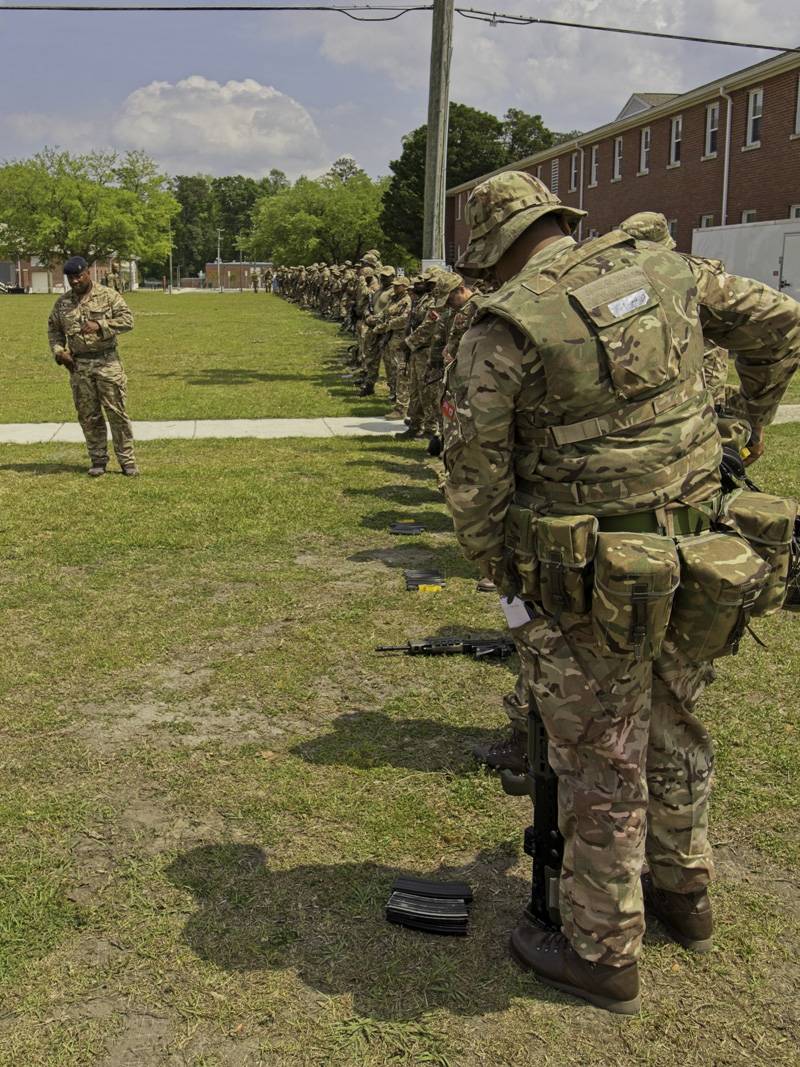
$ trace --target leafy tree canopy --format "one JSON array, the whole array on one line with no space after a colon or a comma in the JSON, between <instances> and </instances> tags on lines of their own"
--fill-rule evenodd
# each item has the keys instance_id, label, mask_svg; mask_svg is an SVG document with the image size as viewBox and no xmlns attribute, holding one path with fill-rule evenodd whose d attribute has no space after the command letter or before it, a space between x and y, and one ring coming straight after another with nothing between
<instances>
[{"instance_id":1,"label":"leafy tree canopy","mask_svg":"<svg viewBox=\"0 0 800 1067\"><path fill-rule=\"evenodd\" d=\"M144 152L130 151L123 156L103 150L75 155L49 147L29 159L6 161L0 169L0 254L16 258L39 257L44 263L60 262L72 255L81 255L90 263L113 256L147 258L166 256L169 246L169 220L180 208L168 189L168 181Z\"/></svg>"},{"instance_id":2,"label":"leafy tree canopy","mask_svg":"<svg viewBox=\"0 0 800 1067\"><path fill-rule=\"evenodd\" d=\"M379 222L382 199L388 179L375 182L349 157L343 157L323 176L314 181L302 175L295 184L259 201L254 212L252 230L246 247L251 258L269 259L279 264L309 264L315 261L339 263L348 259L355 263L369 247L379 247L383 255L401 263L405 256L401 250L389 247Z\"/></svg>"},{"instance_id":3,"label":"leafy tree canopy","mask_svg":"<svg viewBox=\"0 0 800 1067\"><path fill-rule=\"evenodd\" d=\"M547 149L560 140L577 136L577 132L566 135L552 133L544 124L541 115L530 115L518 109L510 108L502 119L459 103L451 103L449 112L446 187L456 186ZM417 256L421 256L424 203L424 189L427 125L423 125L402 138L401 158L390 163L392 175L389 181L381 215L381 222L387 235Z\"/></svg>"}]
</instances>

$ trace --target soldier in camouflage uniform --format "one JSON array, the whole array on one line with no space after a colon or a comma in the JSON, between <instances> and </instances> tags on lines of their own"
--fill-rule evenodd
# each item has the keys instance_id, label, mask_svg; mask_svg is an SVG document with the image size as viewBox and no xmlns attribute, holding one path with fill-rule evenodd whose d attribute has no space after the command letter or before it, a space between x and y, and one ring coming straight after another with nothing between
<instances>
[{"instance_id":1,"label":"soldier in camouflage uniform","mask_svg":"<svg viewBox=\"0 0 800 1067\"><path fill-rule=\"evenodd\" d=\"M369 395L373 392L379 376L381 359L383 358L391 400L395 399L394 389L393 366L386 356L386 347L388 340L382 345L382 338L375 329L383 324L383 311L394 298L393 285L396 270L390 266L382 266L378 272L379 286L370 297L365 318L367 331L364 342L364 352L365 382L361 395Z\"/></svg>"},{"instance_id":2,"label":"soldier in camouflage uniform","mask_svg":"<svg viewBox=\"0 0 800 1067\"><path fill-rule=\"evenodd\" d=\"M398 439L411 440L424 434L430 438L437 433L438 425L440 382L428 384L428 361L431 341L439 313L432 310L433 287L438 268L427 277L419 275L412 279L413 288L412 295L414 302L411 309L405 343L405 349L409 364L409 387L408 426L406 430L395 435Z\"/></svg>"},{"instance_id":3,"label":"soldier in camouflage uniform","mask_svg":"<svg viewBox=\"0 0 800 1067\"><path fill-rule=\"evenodd\" d=\"M394 409L384 417L389 420L404 419L408 404L408 361L405 349L405 337L412 301L408 291L408 279L402 275L393 279L393 297L384 308L382 321L373 328L379 339L379 348L383 351L388 383L396 397Z\"/></svg>"},{"instance_id":4,"label":"soldier in camouflage uniform","mask_svg":"<svg viewBox=\"0 0 800 1067\"><path fill-rule=\"evenodd\" d=\"M117 335L133 329L133 316L123 298L111 288L93 283L86 261L77 255L66 262L63 269L71 290L57 299L48 320L48 341L56 362L69 370L74 402L91 460L90 477L104 475L108 460L107 435L104 410L109 422L115 452L124 476L139 476L134 456L132 425L126 413L126 395L127 379L117 351Z\"/></svg>"},{"instance_id":5,"label":"soldier in camouflage uniform","mask_svg":"<svg viewBox=\"0 0 800 1067\"><path fill-rule=\"evenodd\" d=\"M512 935L511 952L544 982L612 1011L633 1015L640 1007L638 964L644 930L644 907L661 920L672 937L691 950L707 951L712 945L711 906L706 889L714 874L706 821L714 745L694 710L705 686L715 676L710 660L691 658L681 631L667 630L659 650L600 642L576 590L585 589L582 572L545 606L545 577L555 589L566 580L561 562L572 546L577 564L593 530L643 543L645 535L674 547L684 537L694 545L718 515L720 446L712 399L702 379L703 334L735 353L742 396L754 434L752 461L764 451L763 427L770 423L800 356L800 305L759 283L725 274L721 266L681 256L617 230L577 246L570 233L584 213L561 204L544 185L525 172L505 172L475 187L466 207L471 239L457 266L472 277L491 271L501 288L482 301L452 369L453 410L445 455L445 492L463 552L506 594L502 601L531 691L549 735L549 760L559 779L559 823L565 842L560 884L561 933L524 923ZM567 539L541 571L529 570L532 542L538 553L547 530Z\"/></svg>"},{"instance_id":6,"label":"soldier in camouflage uniform","mask_svg":"<svg viewBox=\"0 0 800 1067\"><path fill-rule=\"evenodd\" d=\"M105 285L109 288L119 293L123 292L123 286L119 270L119 266L116 261L112 261L110 270L106 276L105 281Z\"/></svg>"}]
</instances>

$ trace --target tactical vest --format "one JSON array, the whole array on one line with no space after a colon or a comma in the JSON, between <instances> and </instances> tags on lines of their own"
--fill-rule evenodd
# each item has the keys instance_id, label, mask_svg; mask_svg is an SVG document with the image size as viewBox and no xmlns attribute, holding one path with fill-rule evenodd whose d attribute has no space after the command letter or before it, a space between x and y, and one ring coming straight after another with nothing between
<instances>
[{"instance_id":1,"label":"tactical vest","mask_svg":"<svg viewBox=\"0 0 800 1067\"><path fill-rule=\"evenodd\" d=\"M719 488L720 449L713 404L702 375L703 348L694 275L682 258L651 243L637 242L621 231L573 247L542 267L526 266L510 283L481 301L474 322L491 313L509 322L534 344L534 351L523 356L523 385L516 405L514 458L519 498L539 512L622 514L675 502L696 503L709 499ZM533 389L528 405L525 401L525 376L545 381L545 396Z\"/></svg>"}]
</instances>

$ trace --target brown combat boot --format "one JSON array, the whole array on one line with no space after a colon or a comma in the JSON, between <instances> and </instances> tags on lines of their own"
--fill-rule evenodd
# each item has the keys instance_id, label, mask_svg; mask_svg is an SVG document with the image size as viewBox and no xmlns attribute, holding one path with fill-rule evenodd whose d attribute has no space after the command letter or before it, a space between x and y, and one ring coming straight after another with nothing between
<instances>
[{"instance_id":1,"label":"brown combat boot","mask_svg":"<svg viewBox=\"0 0 800 1067\"><path fill-rule=\"evenodd\" d=\"M125 476L132 477L139 476L140 472L135 463L127 463L121 466L122 474Z\"/></svg>"},{"instance_id":2,"label":"brown combat boot","mask_svg":"<svg viewBox=\"0 0 800 1067\"><path fill-rule=\"evenodd\" d=\"M489 746L477 746L473 748L472 753L476 760L486 764L489 768L500 771L508 769L517 775L526 774L527 735L519 730L514 729L508 738Z\"/></svg>"},{"instance_id":3,"label":"brown combat boot","mask_svg":"<svg viewBox=\"0 0 800 1067\"><path fill-rule=\"evenodd\" d=\"M98 461L92 461L92 465L87 472L90 477L98 477L103 476L106 472L106 464Z\"/></svg>"},{"instance_id":4,"label":"brown combat boot","mask_svg":"<svg viewBox=\"0 0 800 1067\"><path fill-rule=\"evenodd\" d=\"M511 955L524 969L531 970L539 980L550 986L585 1000L596 1006L612 1012L627 1015L636 1015L642 1006L637 962L618 967L586 961L577 954L564 934L523 923L512 934L510 944Z\"/></svg>"},{"instance_id":5,"label":"brown combat boot","mask_svg":"<svg viewBox=\"0 0 800 1067\"><path fill-rule=\"evenodd\" d=\"M642 883L645 911L660 920L670 938L689 950L699 953L709 952L713 947L713 921L711 905L706 888L687 894L663 890L655 885L649 873L642 876Z\"/></svg>"}]
</instances>

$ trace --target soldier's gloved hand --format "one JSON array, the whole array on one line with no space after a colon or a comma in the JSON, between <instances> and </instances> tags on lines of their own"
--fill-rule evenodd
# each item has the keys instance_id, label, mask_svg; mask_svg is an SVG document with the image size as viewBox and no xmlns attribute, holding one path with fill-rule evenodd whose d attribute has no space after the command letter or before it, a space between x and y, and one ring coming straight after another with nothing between
<instances>
[{"instance_id":1,"label":"soldier's gloved hand","mask_svg":"<svg viewBox=\"0 0 800 1067\"><path fill-rule=\"evenodd\" d=\"M758 460L764 454L765 446L764 432L763 428L753 428L750 439L746 447L747 455L742 456L744 467L748 467Z\"/></svg>"}]
</instances>

